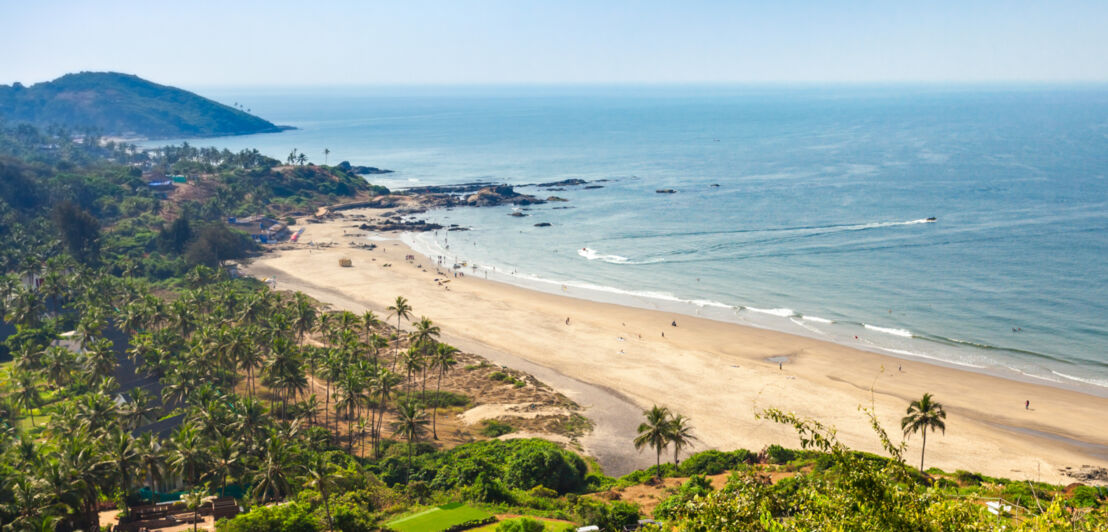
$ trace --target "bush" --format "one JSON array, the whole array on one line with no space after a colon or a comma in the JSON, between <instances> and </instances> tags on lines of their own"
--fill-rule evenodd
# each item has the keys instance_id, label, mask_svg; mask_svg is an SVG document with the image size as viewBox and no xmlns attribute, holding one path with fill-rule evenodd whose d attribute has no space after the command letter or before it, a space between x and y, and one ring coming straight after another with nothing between
<instances>
[{"instance_id":1,"label":"bush","mask_svg":"<svg viewBox=\"0 0 1108 532\"><path fill-rule=\"evenodd\" d=\"M314 532L324 529L323 525L314 517L312 511L307 505L297 502L276 506L259 506L246 513L241 514L230 520L220 520L217 524L217 532L267 532L277 530L285 532Z\"/></svg>"},{"instance_id":2,"label":"bush","mask_svg":"<svg viewBox=\"0 0 1108 532\"><path fill-rule=\"evenodd\" d=\"M979 474L963 470L957 470L954 474L955 479L963 486L980 486L984 478Z\"/></svg>"},{"instance_id":3,"label":"bush","mask_svg":"<svg viewBox=\"0 0 1108 532\"><path fill-rule=\"evenodd\" d=\"M514 429L511 425L490 419L482 421L483 428L479 432L486 437L494 438L513 432Z\"/></svg>"},{"instance_id":4,"label":"bush","mask_svg":"<svg viewBox=\"0 0 1108 532\"><path fill-rule=\"evenodd\" d=\"M1073 491L1068 500L1068 505L1077 508L1085 508L1096 507L1098 504L1098 489L1087 486L1077 486Z\"/></svg>"},{"instance_id":5,"label":"bush","mask_svg":"<svg viewBox=\"0 0 1108 532\"><path fill-rule=\"evenodd\" d=\"M737 467L741 464L752 461L753 457L747 449L738 449L730 452L723 452L715 450L706 451L692 455L679 465L678 469L681 474L690 476L698 474L711 475L719 474Z\"/></svg>"},{"instance_id":6,"label":"bush","mask_svg":"<svg viewBox=\"0 0 1108 532\"><path fill-rule=\"evenodd\" d=\"M773 444L768 447L766 453L769 462L773 464L785 464L795 459L796 455L795 451Z\"/></svg>"},{"instance_id":7,"label":"bush","mask_svg":"<svg viewBox=\"0 0 1108 532\"><path fill-rule=\"evenodd\" d=\"M424 394L418 393L412 393L410 396L406 393L401 393L397 396L396 403L401 404L407 403L410 400L416 404L419 408L428 409L434 407L467 406L470 402L470 398L463 394L444 391L428 391Z\"/></svg>"},{"instance_id":8,"label":"bush","mask_svg":"<svg viewBox=\"0 0 1108 532\"><path fill-rule=\"evenodd\" d=\"M546 528L543 522L525 517L518 519L514 519L500 523L495 530L498 532L541 532Z\"/></svg>"},{"instance_id":9,"label":"bush","mask_svg":"<svg viewBox=\"0 0 1108 532\"><path fill-rule=\"evenodd\" d=\"M544 486L559 493L563 493L582 490L585 486L586 463L578 456L554 447L542 447L535 446L522 449L511 457L507 464L506 483L513 488L530 489L537 486Z\"/></svg>"}]
</instances>

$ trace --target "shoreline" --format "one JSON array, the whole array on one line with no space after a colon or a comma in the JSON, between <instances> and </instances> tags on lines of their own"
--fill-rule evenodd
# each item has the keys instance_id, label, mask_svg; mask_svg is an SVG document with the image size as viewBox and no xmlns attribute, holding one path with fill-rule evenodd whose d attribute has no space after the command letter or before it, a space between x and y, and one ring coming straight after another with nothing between
<instances>
[{"instance_id":1,"label":"shoreline","mask_svg":"<svg viewBox=\"0 0 1108 532\"><path fill-rule=\"evenodd\" d=\"M396 295L405 295L415 308L414 314L426 315L442 327L444 338L479 346L471 351L484 355L497 351L594 388L613 390L641 410L657 402L691 418L701 440L691 451L744 447L756 451L771 443L798 447L797 437L789 428L754 419L755 411L774 406L837 427L841 441L858 450L880 452L876 437L858 408L874 406L882 424L890 433L898 433L899 420L908 402L929 391L948 408L946 434L931 434L926 463L948 470L967 469L1000 476L1067 483L1073 480L1058 471L1064 466L1108 466L1108 437L1093 426L1108 406L1108 399L1039 383L1030 383L920 361L901 359L812 338L697 317L565 297L469 276L450 280L449 291L434 281L436 267L420 254L414 262L402 260L414 252L398 241L380 241L376 251L346 247L351 220L341 218L307 226L302 242L336 241L335 247L284 246L255 260L247 270L278 272L278 290L301 285L318 292L335 291L349 301L382 310ZM595 421L594 437L631 462L639 461L630 443L637 417L621 427L596 421L595 408L589 408L584 414ZM918 459L918 436L909 439L908 462ZM566 384L537 376L574 399ZM347 257L354 260L354 268L338 268L337 258ZM335 292L319 299L335 303ZM1023 409L1025 400L1031 400L1031 409Z\"/></svg>"},{"instance_id":2,"label":"shoreline","mask_svg":"<svg viewBox=\"0 0 1108 532\"><path fill-rule=\"evenodd\" d=\"M786 309L765 309L729 304L713 300L684 298L668 293L630 290L578 281L560 281L523 274L507 273L494 266L474 265L487 275L485 279L551 295L560 295L593 302L607 303L647 310L666 312L802 337L868 352L896 360L913 361L1015 381L1108 398L1108 386L1093 383L1085 379L1063 374L1049 368L1044 368L1060 378L1028 373L1015 367L1001 364L979 365L972 362L954 360L938 355L885 347L864 337L850 342L848 338L837 338L800 324L795 320L860 327L864 332L881 331L887 332L890 328L854 321L831 320ZM430 261L432 252L416 242L414 236L421 233L402 233L394 237L376 236L377 240L398 241ZM920 336L905 330L912 340L923 342L936 342L935 337L927 335ZM987 349L1018 352L1019 348L987 346ZM781 318L790 322L796 327L782 326ZM788 316L777 311L790 311ZM744 320L739 313L750 318Z\"/></svg>"}]
</instances>

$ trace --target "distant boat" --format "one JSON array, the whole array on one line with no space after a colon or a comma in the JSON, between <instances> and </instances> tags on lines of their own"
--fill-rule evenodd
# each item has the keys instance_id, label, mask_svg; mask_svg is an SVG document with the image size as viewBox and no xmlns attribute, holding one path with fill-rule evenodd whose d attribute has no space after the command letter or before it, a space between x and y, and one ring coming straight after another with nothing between
<instances>
[{"instance_id":1,"label":"distant boat","mask_svg":"<svg viewBox=\"0 0 1108 532\"><path fill-rule=\"evenodd\" d=\"M938 218L934 217L928 217L927 219L926 217L926 222L936 222Z\"/></svg>"}]
</instances>

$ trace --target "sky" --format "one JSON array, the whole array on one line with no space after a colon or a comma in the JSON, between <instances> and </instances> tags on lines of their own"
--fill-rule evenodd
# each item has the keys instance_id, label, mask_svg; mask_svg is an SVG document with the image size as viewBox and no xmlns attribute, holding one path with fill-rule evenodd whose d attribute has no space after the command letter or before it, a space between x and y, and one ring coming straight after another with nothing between
<instances>
[{"instance_id":1,"label":"sky","mask_svg":"<svg viewBox=\"0 0 1108 532\"><path fill-rule=\"evenodd\" d=\"M494 0L480 1L193 1L184 2L0 0L0 84L40 82L81 70L129 72L157 82L185 87L458 84L530 84L843 82L1108 82L1108 0L816 1L785 0L747 1Z\"/></svg>"}]
</instances>

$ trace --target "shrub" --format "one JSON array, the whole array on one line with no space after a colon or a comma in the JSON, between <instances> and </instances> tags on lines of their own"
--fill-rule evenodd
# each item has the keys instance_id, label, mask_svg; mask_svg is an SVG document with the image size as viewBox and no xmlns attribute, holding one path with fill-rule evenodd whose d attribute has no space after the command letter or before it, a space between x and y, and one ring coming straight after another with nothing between
<instances>
[{"instance_id":1,"label":"shrub","mask_svg":"<svg viewBox=\"0 0 1108 532\"><path fill-rule=\"evenodd\" d=\"M479 432L486 437L494 438L513 432L514 429L511 425L490 419L482 421L483 428Z\"/></svg>"},{"instance_id":2,"label":"shrub","mask_svg":"<svg viewBox=\"0 0 1108 532\"><path fill-rule=\"evenodd\" d=\"M250 512L241 514L230 520L220 520L217 524L217 531L222 532L266 532L277 530L288 532L315 532L323 528L322 524L314 517L311 510L307 505L297 502L276 506L261 506L253 508Z\"/></svg>"},{"instance_id":3,"label":"shrub","mask_svg":"<svg viewBox=\"0 0 1108 532\"><path fill-rule=\"evenodd\" d=\"M1068 500L1068 505L1072 507L1083 508L1096 507L1098 504L1098 489L1087 486L1077 486L1073 491Z\"/></svg>"},{"instance_id":4,"label":"shrub","mask_svg":"<svg viewBox=\"0 0 1108 532\"><path fill-rule=\"evenodd\" d=\"M541 532L546 528L543 522L525 517L518 519L514 519L500 523L495 530L498 532Z\"/></svg>"},{"instance_id":5,"label":"shrub","mask_svg":"<svg viewBox=\"0 0 1108 532\"><path fill-rule=\"evenodd\" d=\"M984 478L979 474L963 470L957 470L954 474L954 476L961 485L966 486L980 486Z\"/></svg>"},{"instance_id":6,"label":"shrub","mask_svg":"<svg viewBox=\"0 0 1108 532\"><path fill-rule=\"evenodd\" d=\"M796 455L795 451L773 444L768 447L766 453L769 462L773 464L785 464L795 459Z\"/></svg>"},{"instance_id":7,"label":"shrub","mask_svg":"<svg viewBox=\"0 0 1108 532\"><path fill-rule=\"evenodd\" d=\"M521 449L511 457L507 463L506 482L511 487L522 489L530 489L537 486L544 486L560 493L582 490L585 486L585 476L588 467L579 456L564 451L555 447L543 447L534 446Z\"/></svg>"},{"instance_id":8,"label":"shrub","mask_svg":"<svg viewBox=\"0 0 1108 532\"><path fill-rule=\"evenodd\" d=\"M505 373L501 371L496 371L489 375L490 380L503 381L507 380L512 378Z\"/></svg>"}]
</instances>

